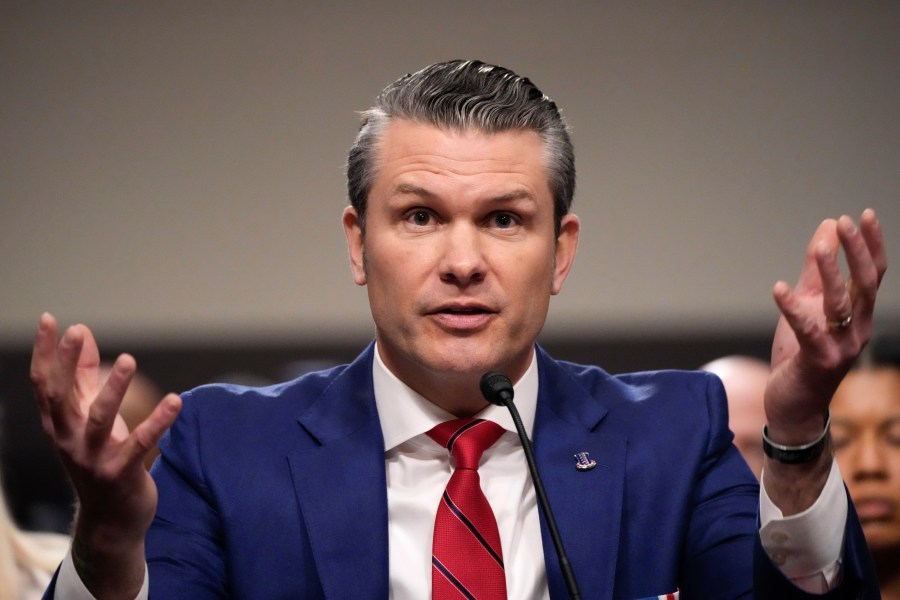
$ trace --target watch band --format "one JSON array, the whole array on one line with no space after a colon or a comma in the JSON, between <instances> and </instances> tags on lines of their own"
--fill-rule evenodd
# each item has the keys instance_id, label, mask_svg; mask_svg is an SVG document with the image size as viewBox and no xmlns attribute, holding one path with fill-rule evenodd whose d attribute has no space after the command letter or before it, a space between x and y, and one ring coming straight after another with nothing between
<instances>
[{"instance_id":1,"label":"watch band","mask_svg":"<svg viewBox=\"0 0 900 600\"><path fill-rule=\"evenodd\" d=\"M768 457L776 461L786 464L802 464L813 460L821 455L826 446L830 429L830 424L831 416L829 411L823 431L817 439L807 444L796 446L787 446L775 443L768 438L767 431L767 426L764 426L762 439L763 441L763 450Z\"/></svg>"}]
</instances>

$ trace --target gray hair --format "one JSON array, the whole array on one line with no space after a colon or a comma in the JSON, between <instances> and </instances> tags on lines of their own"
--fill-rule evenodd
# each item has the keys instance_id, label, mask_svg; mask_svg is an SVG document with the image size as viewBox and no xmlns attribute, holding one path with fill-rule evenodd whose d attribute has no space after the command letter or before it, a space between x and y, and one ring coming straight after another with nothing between
<instances>
[{"instance_id":1,"label":"gray hair","mask_svg":"<svg viewBox=\"0 0 900 600\"><path fill-rule=\"evenodd\" d=\"M487 133L498 133L511 130L534 130L543 140L548 180L554 199L554 219L557 236L562 217L569 212L574 197L575 181L574 152L567 127L555 103L527 79L505 68L476 61L454 60L431 65L415 73L406 75L386 87L376 99L376 105L362 113L362 122L354 143L350 150L347 165L348 193L350 202L357 212L364 232L368 194L377 168L377 148L383 132L392 119L397 118L453 130L475 129Z\"/></svg>"}]
</instances>

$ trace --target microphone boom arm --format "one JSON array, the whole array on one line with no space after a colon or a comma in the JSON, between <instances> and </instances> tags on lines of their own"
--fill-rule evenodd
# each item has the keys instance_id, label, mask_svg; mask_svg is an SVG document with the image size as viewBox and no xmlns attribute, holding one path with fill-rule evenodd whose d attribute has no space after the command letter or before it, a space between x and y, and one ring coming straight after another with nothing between
<instances>
[{"instance_id":1,"label":"microphone boom arm","mask_svg":"<svg viewBox=\"0 0 900 600\"><path fill-rule=\"evenodd\" d=\"M526 432L519 413L513 402L514 394L513 387L508 377L499 372L490 372L481 377L481 391L487 401L493 404L508 407L524 450L529 470L538 499L539 505L544 515L548 528L560 565L561 571L571 600L580 600L581 596L571 564L565 552L555 519L552 513L547 495L538 471L531 441Z\"/></svg>"}]
</instances>

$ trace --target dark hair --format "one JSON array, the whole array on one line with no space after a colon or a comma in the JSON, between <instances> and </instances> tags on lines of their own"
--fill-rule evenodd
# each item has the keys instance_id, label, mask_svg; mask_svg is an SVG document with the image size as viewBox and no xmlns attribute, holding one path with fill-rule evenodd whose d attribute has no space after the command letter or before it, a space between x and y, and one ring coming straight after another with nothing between
<instances>
[{"instance_id":1,"label":"dark hair","mask_svg":"<svg viewBox=\"0 0 900 600\"><path fill-rule=\"evenodd\" d=\"M900 337L892 332L891 333L877 334L874 336L868 348L870 355L872 364L879 366L888 366L896 368L900 368Z\"/></svg>"},{"instance_id":2,"label":"dark hair","mask_svg":"<svg viewBox=\"0 0 900 600\"><path fill-rule=\"evenodd\" d=\"M562 217L569 212L573 200L575 185L574 152L567 127L555 103L527 79L505 68L469 60L454 60L431 65L415 73L406 75L386 87L376 99L375 106L363 112L361 125L348 157L347 172L349 201L359 214L360 224L364 231L367 198L377 167L377 148L383 132L392 119L399 118L443 128L460 130L475 129L487 133L496 133L512 130L533 130L543 140L548 180L554 199L555 230L558 235Z\"/></svg>"}]
</instances>

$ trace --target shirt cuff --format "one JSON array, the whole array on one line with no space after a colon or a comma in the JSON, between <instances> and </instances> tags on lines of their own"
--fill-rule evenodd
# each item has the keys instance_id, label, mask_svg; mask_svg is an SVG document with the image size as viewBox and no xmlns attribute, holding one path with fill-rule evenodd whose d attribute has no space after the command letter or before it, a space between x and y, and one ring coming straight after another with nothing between
<instances>
[{"instance_id":1,"label":"shirt cuff","mask_svg":"<svg viewBox=\"0 0 900 600\"><path fill-rule=\"evenodd\" d=\"M840 578L841 554L848 512L848 503L840 472L836 461L832 460L832 467L825 485L816 502L803 512L786 517L768 496L764 485L760 485L760 517L761 525L759 533L763 547L771 559L791 581L808 592L823 593L835 587Z\"/></svg>"},{"instance_id":2,"label":"shirt cuff","mask_svg":"<svg viewBox=\"0 0 900 600\"><path fill-rule=\"evenodd\" d=\"M70 549L62 562L55 587L54 600L96 600L96 598L88 591L77 572L75 568ZM149 580L146 563L142 587L134 600L148 600L149 594Z\"/></svg>"}]
</instances>

